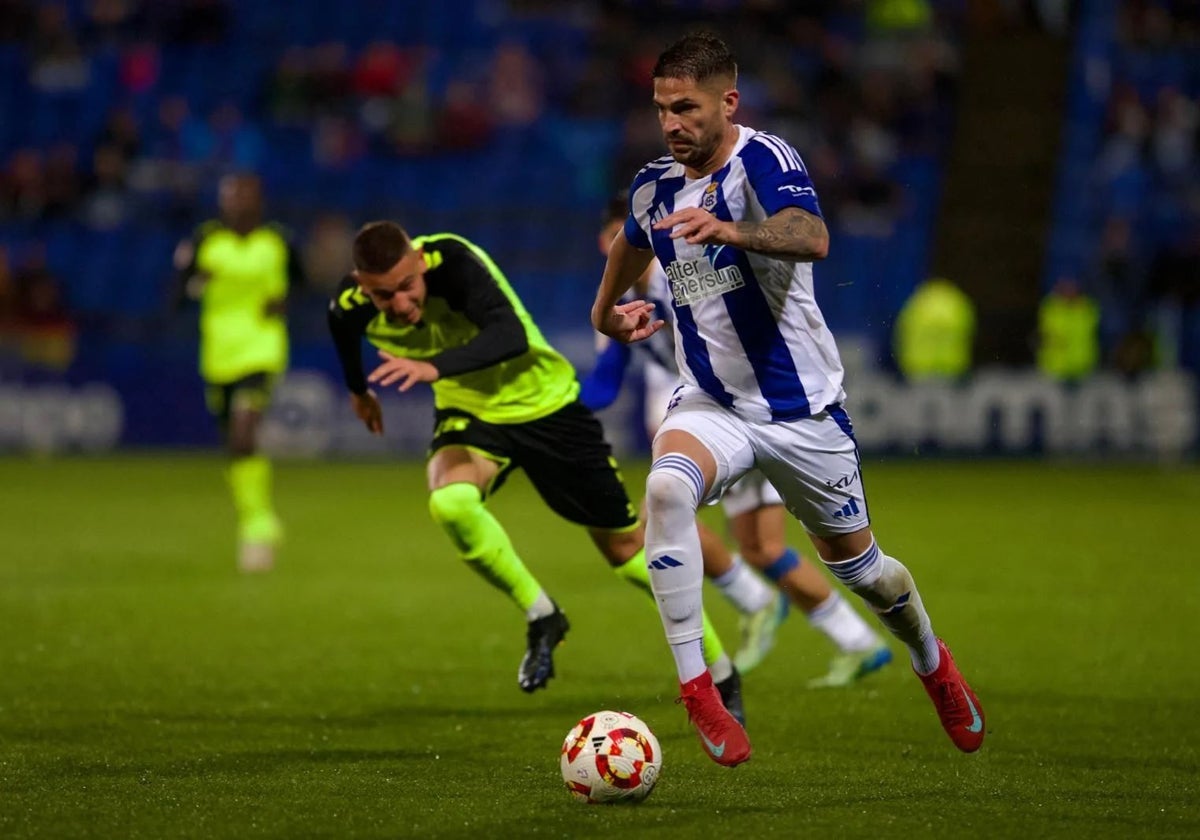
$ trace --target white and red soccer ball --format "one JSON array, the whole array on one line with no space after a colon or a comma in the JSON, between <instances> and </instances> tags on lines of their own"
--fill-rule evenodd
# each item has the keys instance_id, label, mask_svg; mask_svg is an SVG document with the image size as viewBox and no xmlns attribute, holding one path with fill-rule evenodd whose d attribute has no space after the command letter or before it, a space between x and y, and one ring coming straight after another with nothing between
<instances>
[{"instance_id":1,"label":"white and red soccer ball","mask_svg":"<svg viewBox=\"0 0 1200 840\"><path fill-rule=\"evenodd\" d=\"M562 746L560 765L566 787L576 798L591 803L640 802L648 796L657 782L662 766L662 753L658 741L644 721L629 713L605 710L584 717L568 734Z\"/></svg>"}]
</instances>

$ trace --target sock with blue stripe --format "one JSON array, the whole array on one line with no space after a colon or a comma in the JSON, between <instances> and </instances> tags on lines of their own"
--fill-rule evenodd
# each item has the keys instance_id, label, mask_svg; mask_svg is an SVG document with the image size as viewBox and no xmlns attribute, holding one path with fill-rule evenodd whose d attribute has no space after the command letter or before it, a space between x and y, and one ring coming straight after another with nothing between
<instances>
[{"instance_id":1,"label":"sock with blue stripe","mask_svg":"<svg viewBox=\"0 0 1200 840\"><path fill-rule=\"evenodd\" d=\"M749 614L759 611L774 603L777 596L775 590L770 586L744 562L740 556L735 554L730 569L719 576L711 579L714 584L740 613Z\"/></svg>"},{"instance_id":2,"label":"sock with blue stripe","mask_svg":"<svg viewBox=\"0 0 1200 840\"><path fill-rule=\"evenodd\" d=\"M703 646L703 657L715 681L719 682L731 673L732 664L724 649L722 642L706 613L702 610ZM622 565L614 568L617 575L645 593L653 604L657 603L652 590L644 550L636 553Z\"/></svg>"},{"instance_id":3,"label":"sock with blue stripe","mask_svg":"<svg viewBox=\"0 0 1200 840\"><path fill-rule=\"evenodd\" d=\"M652 465L646 484L646 552L650 578L667 639L675 659L680 682L686 683L704 673L702 602L703 566L699 536L695 519L698 506L703 495L704 481L699 467L690 458L672 453L657 459Z\"/></svg>"},{"instance_id":4,"label":"sock with blue stripe","mask_svg":"<svg viewBox=\"0 0 1200 840\"><path fill-rule=\"evenodd\" d=\"M873 541L869 548L859 556L845 561L826 564L830 571L851 590L864 599L888 630L908 647L914 668L921 674L927 674L936 669L940 658L929 618L911 575L904 565L883 553Z\"/></svg>"}]
</instances>

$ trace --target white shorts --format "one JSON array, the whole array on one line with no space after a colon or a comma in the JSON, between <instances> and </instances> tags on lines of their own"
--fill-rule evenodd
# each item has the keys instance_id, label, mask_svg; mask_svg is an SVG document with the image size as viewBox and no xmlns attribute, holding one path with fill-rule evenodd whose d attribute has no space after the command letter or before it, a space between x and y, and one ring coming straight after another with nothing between
<instances>
[{"instance_id":1,"label":"white shorts","mask_svg":"<svg viewBox=\"0 0 1200 840\"><path fill-rule=\"evenodd\" d=\"M807 531L820 537L855 532L870 525L867 504L861 480L858 452L848 414L838 405L811 417L787 422L750 422L721 406L699 388L685 385L677 391L658 434L671 430L683 430L698 439L712 453L718 470L706 504L720 499L748 472L756 467L777 490L790 513L803 524Z\"/></svg>"},{"instance_id":2,"label":"white shorts","mask_svg":"<svg viewBox=\"0 0 1200 840\"><path fill-rule=\"evenodd\" d=\"M680 385L678 373L653 362L649 362L644 365L643 372L645 391L644 421L649 437L653 437L666 416L667 407L675 390Z\"/></svg>"},{"instance_id":3,"label":"white shorts","mask_svg":"<svg viewBox=\"0 0 1200 840\"><path fill-rule=\"evenodd\" d=\"M726 517L732 518L767 506L784 504L780 494L761 472L753 469L727 489L721 500ZM664 419L672 396L680 384L678 374L659 365L651 363L644 367L645 395L645 408L644 419L649 437L653 438Z\"/></svg>"}]
</instances>

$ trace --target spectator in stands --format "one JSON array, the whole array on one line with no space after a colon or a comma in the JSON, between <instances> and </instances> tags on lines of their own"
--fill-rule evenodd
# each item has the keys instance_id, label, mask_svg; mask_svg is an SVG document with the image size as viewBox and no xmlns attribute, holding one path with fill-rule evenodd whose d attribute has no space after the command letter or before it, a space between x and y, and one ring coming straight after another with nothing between
<instances>
[{"instance_id":1,"label":"spectator in stands","mask_svg":"<svg viewBox=\"0 0 1200 840\"><path fill-rule=\"evenodd\" d=\"M18 301L17 324L21 360L27 365L58 371L66 370L74 360L76 345L76 326L67 308L59 279L47 268L44 245L37 242L30 250L17 274Z\"/></svg>"},{"instance_id":2,"label":"spectator in stands","mask_svg":"<svg viewBox=\"0 0 1200 840\"><path fill-rule=\"evenodd\" d=\"M351 73L349 69L347 51L343 43L333 41L320 44L313 50L309 83L309 93L312 108L315 114L348 114L351 88Z\"/></svg>"},{"instance_id":3,"label":"spectator in stands","mask_svg":"<svg viewBox=\"0 0 1200 840\"><path fill-rule=\"evenodd\" d=\"M271 117L280 125L297 126L306 124L312 117L313 108L309 51L301 46L293 46L284 51L277 64L269 82L265 96L268 111Z\"/></svg>"},{"instance_id":4,"label":"spectator in stands","mask_svg":"<svg viewBox=\"0 0 1200 840\"><path fill-rule=\"evenodd\" d=\"M1200 219L1193 218L1186 233L1175 241L1168 243L1155 255L1149 271L1149 292L1153 304L1159 345L1165 365L1182 367L1200 376Z\"/></svg>"},{"instance_id":5,"label":"spectator in stands","mask_svg":"<svg viewBox=\"0 0 1200 840\"><path fill-rule=\"evenodd\" d=\"M1093 279L1090 284L1101 306L1101 339L1103 347L1110 348L1121 346L1129 338L1141 334L1146 328L1146 274L1131 219L1115 214L1108 217L1103 226L1093 269ZM1140 351L1136 353L1122 353L1123 358L1140 358L1144 355ZM1141 345L1141 340L1134 340L1135 345Z\"/></svg>"},{"instance_id":6,"label":"spectator in stands","mask_svg":"<svg viewBox=\"0 0 1200 840\"><path fill-rule=\"evenodd\" d=\"M144 34L146 21L145 10L141 0L87 0L81 34L84 43L91 49L100 49L128 44Z\"/></svg>"},{"instance_id":7,"label":"spectator in stands","mask_svg":"<svg viewBox=\"0 0 1200 840\"><path fill-rule=\"evenodd\" d=\"M1098 366L1101 357L1099 336L1100 312L1098 303L1084 292L1075 278L1065 277L1058 281L1039 306L1037 364L1040 371L1049 378L1066 383L1078 382L1090 376Z\"/></svg>"},{"instance_id":8,"label":"spectator in stands","mask_svg":"<svg viewBox=\"0 0 1200 840\"><path fill-rule=\"evenodd\" d=\"M18 313L19 302L18 291L7 247L0 245L0 360L14 353L17 347Z\"/></svg>"},{"instance_id":9,"label":"spectator in stands","mask_svg":"<svg viewBox=\"0 0 1200 840\"><path fill-rule=\"evenodd\" d=\"M263 162L266 151L265 140L256 125L245 119L240 108L233 101L224 101L211 112L208 124L212 144L209 148L206 163L218 171L245 170L256 170Z\"/></svg>"},{"instance_id":10,"label":"spectator in stands","mask_svg":"<svg viewBox=\"0 0 1200 840\"><path fill-rule=\"evenodd\" d=\"M130 107L115 107L110 112L98 139L98 144L115 148L126 163L132 162L142 151L143 145L140 128L136 115Z\"/></svg>"},{"instance_id":11,"label":"spectator in stands","mask_svg":"<svg viewBox=\"0 0 1200 840\"><path fill-rule=\"evenodd\" d=\"M159 216L175 223L194 223L195 205L198 201L200 186L199 165L188 156L186 136L193 120L188 100L179 94L163 97L158 106L156 124L148 136L145 155L134 160L129 168L128 180L131 190L139 196L149 199L145 206L154 207Z\"/></svg>"},{"instance_id":12,"label":"spectator in stands","mask_svg":"<svg viewBox=\"0 0 1200 840\"><path fill-rule=\"evenodd\" d=\"M318 167L324 169L341 169L359 160L367 153L367 143L364 133L358 124L345 116L332 114L321 114L312 127L312 140L313 160Z\"/></svg>"},{"instance_id":13,"label":"spectator in stands","mask_svg":"<svg viewBox=\"0 0 1200 840\"><path fill-rule=\"evenodd\" d=\"M71 29L66 7L59 3L46 3L38 7L35 28L31 46L32 52L30 83L35 89L45 93L56 93L78 91L86 87L90 80L90 63L82 51L75 35Z\"/></svg>"},{"instance_id":14,"label":"spectator in stands","mask_svg":"<svg viewBox=\"0 0 1200 840\"><path fill-rule=\"evenodd\" d=\"M484 147L493 134L494 126L489 110L482 100L482 92L477 84L466 79L456 79L447 85L442 108L436 119L437 148L448 150L470 150Z\"/></svg>"},{"instance_id":15,"label":"spectator in stands","mask_svg":"<svg viewBox=\"0 0 1200 840\"><path fill-rule=\"evenodd\" d=\"M301 261L304 267L304 272L313 293L325 298L331 296L346 273L346 266L353 264L353 243L355 232L346 216L341 213L327 212L317 217L309 228L301 253Z\"/></svg>"},{"instance_id":16,"label":"spectator in stands","mask_svg":"<svg viewBox=\"0 0 1200 840\"><path fill-rule=\"evenodd\" d=\"M74 144L68 142L57 143L47 152L43 173L43 217L48 219L69 217L74 214L80 204L82 189L81 177L77 167L78 150Z\"/></svg>"},{"instance_id":17,"label":"spectator in stands","mask_svg":"<svg viewBox=\"0 0 1200 840\"><path fill-rule=\"evenodd\" d=\"M969 297L951 281L942 277L932 277L922 283L902 307L895 324L894 351L900 372L910 381L946 380L950 381L960 379L970 371L976 322L974 306Z\"/></svg>"},{"instance_id":18,"label":"spectator in stands","mask_svg":"<svg viewBox=\"0 0 1200 840\"><path fill-rule=\"evenodd\" d=\"M498 125L520 128L530 125L542 115L544 106L544 93L538 61L524 45L514 42L500 44L494 54L489 79L489 91L487 99L492 105L493 115Z\"/></svg>"},{"instance_id":19,"label":"spectator in stands","mask_svg":"<svg viewBox=\"0 0 1200 840\"><path fill-rule=\"evenodd\" d=\"M160 47L155 43L147 40L130 44L122 49L119 66L119 77L122 88L128 95L139 97L150 93L157 86L160 76L161 66Z\"/></svg>"},{"instance_id":20,"label":"spectator in stands","mask_svg":"<svg viewBox=\"0 0 1200 840\"><path fill-rule=\"evenodd\" d=\"M46 202L42 156L38 151L32 148L20 148L11 155L0 178L0 220L34 221L42 218Z\"/></svg>"},{"instance_id":21,"label":"spectator in stands","mask_svg":"<svg viewBox=\"0 0 1200 840\"><path fill-rule=\"evenodd\" d=\"M127 185L127 169L124 157L116 146L101 145L94 151L92 172L82 209L81 218L86 226L95 230L110 230L118 228L127 221L132 211L132 201Z\"/></svg>"}]
</instances>

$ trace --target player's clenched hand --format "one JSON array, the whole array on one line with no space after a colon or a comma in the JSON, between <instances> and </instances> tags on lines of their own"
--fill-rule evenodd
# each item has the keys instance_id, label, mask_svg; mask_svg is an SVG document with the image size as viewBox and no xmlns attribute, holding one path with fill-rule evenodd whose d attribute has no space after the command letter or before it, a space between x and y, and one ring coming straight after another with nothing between
<instances>
[{"instance_id":1,"label":"player's clenched hand","mask_svg":"<svg viewBox=\"0 0 1200 840\"><path fill-rule=\"evenodd\" d=\"M711 213L700 208L691 207L681 209L667 215L653 225L656 230L671 230L670 238L675 239L682 238L690 244L716 244L720 245L733 244L736 230L732 222L725 222L718 219Z\"/></svg>"},{"instance_id":2,"label":"player's clenched hand","mask_svg":"<svg viewBox=\"0 0 1200 840\"><path fill-rule=\"evenodd\" d=\"M399 391L404 392L419 382L433 382L441 378L437 368L429 362L394 356L381 350L378 355L385 361L374 370L367 378L370 383L386 386L397 385Z\"/></svg>"},{"instance_id":3,"label":"player's clenched hand","mask_svg":"<svg viewBox=\"0 0 1200 840\"><path fill-rule=\"evenodd\" d=\"M370 432L374 434L383 435L383 420L382 409L378 399L373 391L369 390L362 394L351 393L352 407L356 415L365 425Z\"/></svg>"},{"instance_id":4,"label":"player's clenched hand","mask_svg":"<svg viewBox=\"0 0 1200 840\"><path fill-rule=\"evenodd\" d=\"M665 323L662 319L654 318L655 304L642 300L615 305L604 315L597 327L600 332L624 343L630 343L645 339L657 332Z\"/></svg>"}]
</instances>

